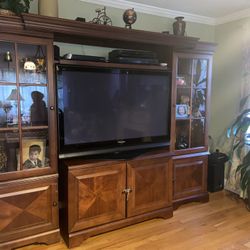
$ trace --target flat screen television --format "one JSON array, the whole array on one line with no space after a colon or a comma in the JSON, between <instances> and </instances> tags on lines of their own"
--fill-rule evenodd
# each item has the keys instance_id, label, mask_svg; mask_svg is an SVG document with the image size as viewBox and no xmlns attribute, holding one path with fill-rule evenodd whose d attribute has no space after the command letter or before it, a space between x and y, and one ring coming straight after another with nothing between
<instances>
[{"instance_id":1,"label":"flat screen television","mask_svg":"<svg viewBox=\"0 0 250 250\"><path fill-rule=\"evenodd\" d=\"M170 121L171 77L170 73L158 71L154 72L139 70L92 68L77 66L58 65L57 78L57 96L59 119L59 136L60 140L59 153L59 158L88 155L95 155L108 153L131 152L169 145L170 137Z\"/></svg>"}]
</instances>

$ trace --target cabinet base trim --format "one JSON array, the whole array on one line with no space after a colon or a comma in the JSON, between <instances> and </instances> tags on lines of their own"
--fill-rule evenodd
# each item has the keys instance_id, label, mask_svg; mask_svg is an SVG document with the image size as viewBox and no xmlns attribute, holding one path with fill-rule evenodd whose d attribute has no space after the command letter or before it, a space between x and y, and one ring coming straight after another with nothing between
<instances>
[{"instance_id":1,"label":"cabinet base trim","mask_svg":"<svg viewBox=\"0 0 250 250\"><path fill-rule=\"evenodd\" d=\"M187 203L192 202L202 202L204 203L209 201L209 196L208 192L204 192L206 193L203 193L187 197L176 200L173 200L173 207L175 211L179 206L180 206Z\"/></svg>"},{"instance_id":2,"label":"cabinet base trim","mask_svg":"<svg viewBox=\"0 0 250 250\"><path fill-rule=\"evenodd\" d=\"M59 229L57 229L43 233L38 234L26 237L11 241L0 243L0 250L9 250L23 246L35 243L42 244L47 244L47 245L59 242L60 240L60 233Z\"/></svg>"},{"instance_id":3,"label":"cabinet base trim","mask_svg":"<svg viewBox=\"0 0 250 250\"><path fill-rule=\"evenodd\" d=\"M143 221L148 220L155 218L162 218L166 219L172 217L173 215L173 210L172 205L171 207L165 208L155 211L136 216L113 222L87 229L82 230L74 233L62 235L68 247L71 248L79 246L82 242L83 241L92 236L100 234L106 232L114 230L120 228L138 223Z\"/></svg>"}]
</instances>

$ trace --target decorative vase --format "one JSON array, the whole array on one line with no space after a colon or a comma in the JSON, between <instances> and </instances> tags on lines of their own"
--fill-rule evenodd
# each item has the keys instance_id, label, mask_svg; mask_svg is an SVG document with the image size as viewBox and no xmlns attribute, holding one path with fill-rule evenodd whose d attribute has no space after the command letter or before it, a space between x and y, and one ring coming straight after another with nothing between
<instances>
[{"instance_id":1,"label":"decorative vase","mask_svg":"<svg viewBox=\"0 0 250 250\"><path fill-rule=\"evenodd\" d=\"M58 0L39 0L38 5L38 11L39 15L50 16L54 17L58 17Z\"/></svg>"},{"instance_id":2,"label":"decorative vase","mask_svg":"<svg viewBox=\"0 0 250 250\"><path fill-rule=\"evenodd\" d=\"M173 31L174 35L183 36L184 36L185 32L186 24L184 20L183 22L184 17L178 17L174 18L177 20L173 23Z\"/></svg>"}]
</instances>

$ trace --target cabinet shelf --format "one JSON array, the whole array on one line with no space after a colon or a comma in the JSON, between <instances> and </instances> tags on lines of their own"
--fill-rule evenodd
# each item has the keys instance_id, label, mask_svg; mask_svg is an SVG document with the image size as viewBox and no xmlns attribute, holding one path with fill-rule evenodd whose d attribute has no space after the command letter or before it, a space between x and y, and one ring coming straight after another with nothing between
<instances>
[{"instance_id":1,"label":"cabinet shelf","mask_svg":"<svg viewBox=\"0 0 250 250\"><path fill-rule=\"evenodd\" d=\"M190 119L190 117L186 117L188 118L176 118L176 121L189 121Z\"/></svg>"},{"instance_id":2,"label":"cabinet shelf","mask_svg":"<svg viewBox=\"0 0 250 250\"><path fill-rule=\"evenodd\" d=\"M206 118L203 116L199 117L191 117L192 120L204 120Z\"/></svg>"},{"instance_id":3,"label":"cabinet shelf","mask_svg":"<svg viewBox=\"0 0 250 250\"><path fill-rule=\"evenodd\" d=\"M14 127L1 127L0 129L0 133L3 132L18 132L18 127L14 126L16 127L12 126Z\"/></svg>"},{"instance_id":4,"label":"cabinet shelf","mask_svg":"<svg viewBox=\"0 0 250 250\"><path fill-rule=\"evenodd\" d=\"M16 82L8 82L0 81L0 86L16 86Z\"/></svg>"},{"instance_id":5,"label":"cabinet shelf","mask_svg":"<svg viewBox=\"0 0 250 250\"><path fill-rule=\"evenodd\" d=\"M150 71L156 71L171 72L170 68L164 66L156 65L128 64L115 63L107 62L99 62L85 61L67 60L59 60L59 64L64 65L81 66L90 67L109 68L129 69L138 69Z\"/></svg>"},{"instance_id":6,"label":"cabinet shelf","mask_svg":"<svg viewBox=\"0 0 250 250\"><path fill-rule=\"evenodd\" d=\"M22 130L24 131L37 130L41 130L48 129L48 126L27 126L23 125Z\"/></svg>"},{"instance_id":7,"label":"cabinet shelf","mask_svg":"<svg viewBox=\"0 0 250 250\"><path fill-rule=\"evenodd\" d=\"M206 87L194 87L192 88L197 90L198 89L202 90L206 90Z\"/></svg>"},{"instance_id":8,"label":"cabinet shelf","mask_svg":"<svg viewBox=\"0 0 250 250\"><path fill-rule=\"evenodd\" d=\"M20 86L23 87L28 87L33 86L31 87L36 86L40 86L47 87L48 86L47 83L20 83Z\"/></svg>"},{"instance_id":9,"label":"cabinet shelf","mask_svg":"<svg viewBox=\"0 0 250 250\"><path fill-rule=\"evenodd\" d=\"M191 89L191 87L189 86L177 86L177 89Z\"/></svg>"}]
</instances>

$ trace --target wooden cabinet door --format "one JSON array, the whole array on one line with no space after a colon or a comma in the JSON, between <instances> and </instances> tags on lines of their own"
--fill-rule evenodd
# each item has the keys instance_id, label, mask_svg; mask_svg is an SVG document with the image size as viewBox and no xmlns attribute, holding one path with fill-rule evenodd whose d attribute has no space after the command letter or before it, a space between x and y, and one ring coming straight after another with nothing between
<instances>
[{"instance_id":1,"label":"wooden cabinet door","mask_svg":"<svg viewBox=\"0 0 250 250\"><path fill-rule=\"evenodd\" d=\"M155 159L137 160L128 161L127 166L127 188L130 189L130 193L127 196L127 216L129 217L141 214L159 209L164 208L171 205L172 197L171 182L172 178L171 174L170 161L168 158L159 158Z\"/></svg>"},{"instance_id":2,"label":"wooden cabinet door","mask_svg":"<svg viewBox=\"0 0 250 250\"><path fill-rule=\"evenodd\" d=\"M10 34L1 34L0 43L0 50L6 58L0 61L0 66L1 70L0 79L1 106L0 115L0 181L5 181L53 174L57 172L57 129L56 125L57 119L55 109L53 66L53 60L48 59L52 58L53 48L53 40L50 39ZM32 71L28 66L33 66Z\"/></svg>"},{"instance_id":3,"label":"wooden cabinet door","mask_svg":"<svg viewBox=\"0 0 250 250\"><path fill-rule=\"evenodd\" d=\"M55 229L58 227L58 209L57 202L58 204L57 185L57 177L47 177L33 178L5 183L0 183L0 243L22 238Z\"/></svg>"},{"instance_id":4,"label":"wooden cabinet door","mask_svg":"<svg viewBox=\"0 0 250 250\"><path fill-rule=\"evenodd\" d=\"M126 163L117 163L112 165L96 166L86 167L82 166L69 170L68 177L68 231L72 232L114 221L125 218L125 195L122 193L126 185Z\"/></svg>"},{"instance_id":5,"label":"wooden cabinet door","mask_svg":"<svg viewBox=\"0 0 250 250\"><path fill-rule=\"evenodd\" d=\"M207 156L200 156L196 157L187 158L179 159L175 159L173 162L174 179L173 186L174 200L191 197L205 192L207 191Z\"/></svg>"},{"instance_id":6,"label":"wooden cabinet door","mask_svg":"<svg viewBox=\"0 0 250 250\"><path fill-rule=\"evenodd\" d=\"M193 51L192 53L180 52L174 53L173 58L174 59L173 64L173 77L173 90L174 94L172 110L172 131L176 131L171 136L174 143L172 143L172 149L176 151L176 154L206 151L208 150L208 117L210 97L212 65L212 56L208 54L200 54Z\"/></svg>"}]
</instances>

